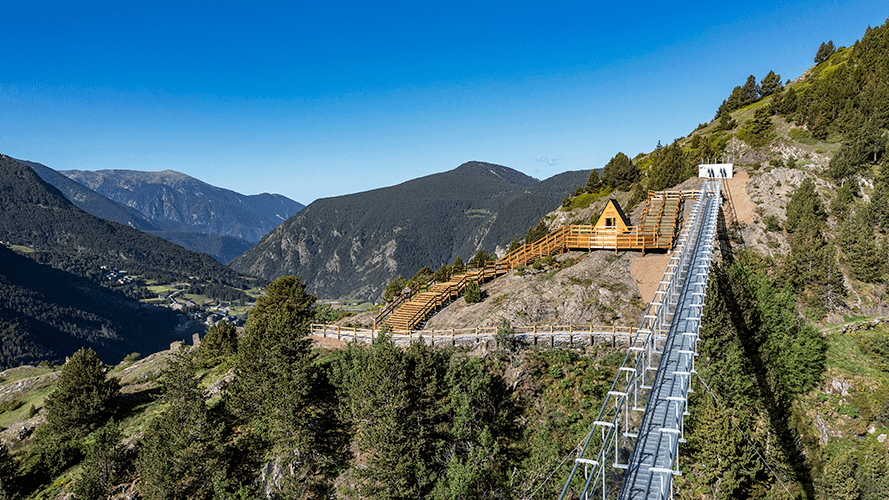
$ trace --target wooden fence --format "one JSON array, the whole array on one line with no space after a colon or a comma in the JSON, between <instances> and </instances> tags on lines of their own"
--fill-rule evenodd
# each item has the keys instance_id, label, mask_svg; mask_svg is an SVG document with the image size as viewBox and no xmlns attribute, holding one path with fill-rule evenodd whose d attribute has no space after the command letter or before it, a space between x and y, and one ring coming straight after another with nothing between
<instances>
[{"instance_id":1,"label":"wooden fence","mask_svg":"<svg viewBox=\"0 0 889 500\"><path fill-rule=\"evenodd\" d=\"M514 336L525 343L536 346L547 346L566 345L570 347L595 344L595 339L609 341L612 347L622 344L631 344L638 330L629 327L589 325L547 325L545 326L525 326L513 327ZM436 345L444 344L453 346L471 344L476 344L482 341L494 339L497 334L498 327L478 327L474 328L408 331L395 331L390 333L393 341L399 345L420 342ZM340 341L370 343L382 333L380 330L327 324L311 324L311 335L322 338L335 338Z\"/></svg>"}]
</instances>

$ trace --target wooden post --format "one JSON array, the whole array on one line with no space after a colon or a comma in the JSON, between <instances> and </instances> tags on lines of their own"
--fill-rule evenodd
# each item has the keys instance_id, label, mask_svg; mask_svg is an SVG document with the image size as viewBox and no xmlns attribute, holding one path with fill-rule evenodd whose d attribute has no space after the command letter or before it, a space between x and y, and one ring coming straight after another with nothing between
<instances>
[{"instance_id":1,"label":"wooden post","mask_svg":"<svg viewBox=\"0 0 889 500\"><path fill-rule=\"evenodd\" d=\"M550 341L551 347L550 345L551 349L554 348L554 338L553 327L554 326L550 325L550 337L551 343Z\"/></svg>"},{"instance_id":2,"label":"wooden post","mask_svg":"<svg viewBox=\"0 0 889 500\"><path fill-rule=\"evenodd\" d=\"M477 345L479 342L479 334L478 327L475 328L476 340Z\"/></svg>"},{"instance_id":3,"label":"wooden post","mask_svg":"<svg viewBox=\"0 0 889 500\"><path fill-rule=\"evenodd\" d=\"M340 327L341 326L337 325L337 340L340 341L341 334L340 333Z\"/></svg>"},{"instance_id":4,"label":"wooden post","mask_svg":"<svg viewBox=\"0 0 889 500\"><path fill-rule=\"evenodd\" d=\"M590 346L591 348L594 344L593 331L593 326L591 323L590 328L589 336L590 338Z\"/></svg>"},{"instance_id":5,"label":"wooden post","mask_svg":"<svg viewBox=\"0 0 889 500\"><path fill-rule=\"evenodd\" d=\"M573 330L572 325L569 325L569 348L573 348Z\"/></svg>"},{"instance_id":6,"label":"wooden post","mask_svg":"<svg viewBox=\"0 0 889 500\"><path fill-rule=\"evenodd\" d=\"M434 347L434 330L435 332L434 328L431 333L431 346Z\"/></svg>"},{"instance_id":7,"label":"wooden post","mask_svg":"<svg viewBox=\"0 0 889 500\"><path fill-rule=\"evenodd\" d=\"M613 325L612 330L612 348L616 348L616 339L615 332L615 328Z\"/></svg>"},{"instance_id":8,"label":"wooden post","mask_svg":"<svg viewBox=\"0 0 889 500\"><path fill-rule=\"evenodd\" d=\"M451 337L452 347L456 346L455 345L454 334L454 330L452 327L451 332Z\"/></svg>"}]
</instances>

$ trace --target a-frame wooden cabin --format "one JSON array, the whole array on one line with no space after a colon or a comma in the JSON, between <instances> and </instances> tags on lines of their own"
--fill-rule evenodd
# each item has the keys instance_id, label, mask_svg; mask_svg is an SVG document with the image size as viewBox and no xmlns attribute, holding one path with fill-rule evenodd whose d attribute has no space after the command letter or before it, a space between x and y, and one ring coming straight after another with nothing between
<instances>
[{"instance_id":1,"label":"a-frame wooden cabin","mask_svg":"<svg viewBox=\"0 0 889 500\"><path fill-rule=\"evenodd\" d=\"M630 222L617 201L618 200L612 198L607 203L594 226L598 230L608 229L618 233L625 233L630 231Z\"/></svg>"}]
</instances>

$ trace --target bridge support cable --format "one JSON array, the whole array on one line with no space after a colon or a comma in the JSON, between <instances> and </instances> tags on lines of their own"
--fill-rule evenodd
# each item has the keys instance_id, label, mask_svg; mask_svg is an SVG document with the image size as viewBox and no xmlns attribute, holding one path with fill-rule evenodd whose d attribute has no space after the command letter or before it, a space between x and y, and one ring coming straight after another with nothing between
<instances>
[{"instance_id":1,"label":"bridge support cable","mask_svg":"<svg viewBox=\"0 0 889 500\"><path fill-rule=\"evenodd\" d=\"M678 307L685 307L688 278L699 275L702 255L706 255L708 272L716 225L712 205L719 209L715 200L721 197L718 184L708 182L700 193L680 234L668 265L638 330L631 340L629 349L591 429L585 438L559 498L578 498L584 500L595 497L605 498L616 490L622 473L638 470L638 464L631 453L639 446L640 432L638 412L648 413L651 391L660 390L661 368L666 358L680 354L689 375L693 369L693 356L684 351L692 351L696 345L696 337L680 335L687 342L676 349L674 327ZM676 400L673 405L680 419L685 412L684 402ZM701 306L695 311L699 322L704 295L695 295ZM679 429L675 445L683 436L680 427L661 426L665 429ZM686 390L691 377L685 376L683 384ZM671 482L665 481L664 487L669 489ZM637 412L637 416L631 418L631 412ZM673 435L673 431L667 430L666 434Z\"/></svg>"}]
</instances>

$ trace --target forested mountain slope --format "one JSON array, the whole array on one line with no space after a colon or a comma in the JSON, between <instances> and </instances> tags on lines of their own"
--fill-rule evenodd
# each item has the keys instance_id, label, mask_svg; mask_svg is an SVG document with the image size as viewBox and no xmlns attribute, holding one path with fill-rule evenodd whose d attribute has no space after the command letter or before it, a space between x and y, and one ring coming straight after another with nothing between
<instances>
[{"instance_id":1,"label":"forested mountain slope","mask_svg":"<svg viewBox=\"0 0 889 500\"><path fill-rule=\"evenodd\" d=\"M419 178L394 186L343 196L317 200L273 231L252 249L230 264L236 270L272 279L279 276L293 274L300 276L312 292L324 297L353 296L377 301L386 283L398 275L411 275L423 266L435 267L451 262L458 256L468 259L480 249L503 248L561 200L579 183L585 182L590 171L567 172L543 181L538 181L507 167L481 162L468 162L453 170Z\"/></svg>"},{"instance_id":2,"label":"forested mountain slope","mask_svg":"<svg viewBox=\"0 0 889 500\"><path fill-rule=\"evenodd\" d=\"M48 167L39 163L21 160L17 161L30 167L45 181L60 190L70 202L79 208L99 218L127 225L143 231L159 230L160 227L136 210L111 200L87 187Z\"/></svg>"},{"instance_id":3,"label":"forested mountain slope","mask_svg":"<svg viewBox=\"0 0 889 500\"><path fill-rule=\"evenodd\" d=\"M166 348L172 340L183 340L174 336L174 327L179 323L175 312L169 309L146 306L85 279L45 265L39 264L0 245L0 357L0 368L8 368L22 364L46 361L58 364L81 347L93 348L105 362L116 363L132 352L154 352Z\"/></svg>"}]
</instances>

